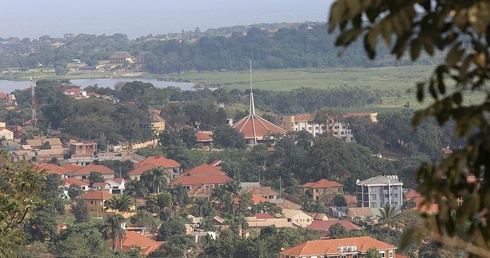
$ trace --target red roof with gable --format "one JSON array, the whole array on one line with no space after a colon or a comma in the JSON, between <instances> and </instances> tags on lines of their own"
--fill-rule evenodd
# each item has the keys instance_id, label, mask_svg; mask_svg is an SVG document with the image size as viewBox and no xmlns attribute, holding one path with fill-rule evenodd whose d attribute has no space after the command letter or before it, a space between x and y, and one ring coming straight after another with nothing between
<instances>
[{"instance_id":1,"label":"red roof with gable","mask_svg":"<svg viewBox=\"0 0 490 258\"><path fill-rule=\"evenodd\" d=\"M141 175L146 172L154 168L156 168L161 167L155 164L146 164L139 166L128 172L128 175Z\"/></svg>"},{"instance_id":2,"label":"red roof with gable","mask_svg":"<svg viewBox=\"0 0 490 258\"><path fill-rule=\"evenodd\" d=\"M90 163L92 164L90 164L75 171L72 175L90 175L91 172L99 172L104 175L105 173L106 175L110 174L114 175L115 174L114 170L111 169L103 165L97 165Z\"/></svg>"},{"instance_id":3,"label":"red roof with gable","mask_svg":"<svg viewBox=\"0 0 490 258\"><path fill-rule=\"evenodd\" d=\"M70 88L63 91L64 92L68 93L73 92L79 92L83 91L83 89L75 87L74 88Z\"/></svg>"},{"instance_id":4,"label":"red roof with gable","mask_svg":"<svg viewBox=\"0 0 490 258\"><path fill-rule=\"evenodd\" d=\"M378 251L387 250L395 250L396 247L387 243L378 240L368 236L363 237L320 240L308 241L294 247L285 250L281 252L282 255L299 256L324 255L340 255L339 246L356 246L358 252L366 253L369 249L375 247Z\"/></svg>"},{"instance_id":5,"label":"red roof with gable","mask_svg":"<svg viewBox=\"0 0 490 258\"><path fill-rule=\"evenodd\" d=\"M82 168L83 167L72 163L66 163L68 164L64 164L62 167L66 169L69 173L72 173Z\"/></svg>"},{"instance_id":6,"label":"red roof with gable","mask_svg":"<svg viewBox=\"0 0 490 258\"><path fill-rule=\"evenodd\" d=\"M0 92L0 99L3 99L7 98L7 94L2 92Z\"/></svg>"},{"instance_id":7,"label":"red roof with gable","mask_svg":"<svg viewBox=\"0 0 490 258\"><path fill-rule=\"evenodd\" d=\"M107 200L112 198L112 194L111 194L108 192L101 190L95 190L97 191L93 191L85 193L80 196L80 198L90 200Z\"/></svg>"},{"instance_id":8,"label":"red roof with gable","mask_svg":"<svg viewBox=\"0 0 490 258\"><path fill-rule=\"evenodd\" d=\"M314 114L298 114L293 116L295 122L304 121L313 121L315 119L316 115Z\"/></svg>"},{"instance_id":9,"label":"red roof with gable","mask_svg":"<svg viewBox=\"0 0 490 258\"><path fill-rule=\"evenodd\" d=\"M204 133L198 132L195 133L196 138L196 142L208 142L213 141L213 138L209 135Z\"/></svg>"},{"instance_id":10,"label":"red roof with gable","mask_svg":"<svg viewBox=\"0 0 490 258\"><path fill-rule=\"evenodd\" d=\"M324 179L322 179L316 182L310 182L303 185L301 186L304 188L322 188L337 187L341 187L345 186L335 181L331 181Z\"/></svg>"},{"instance_id":11,"label":"red roof with gable","mask_svg":"<svg viewBox=\"0 0 490 258\"><path fill-rule=\"evenodd\" d=\"M122 251L125 252L131 251L133 246L137 246L141 248L140 254L147 255L153 251L157 250L162 244L167 243L164 241L156 241L133 231L126 231L125 235L122 239ZM116 241L116 250L121 250L121 241Z\"/></svg>"},{"instance_id":12,"label":"red roof with gable","mask_svg":"<svg viewBox=\"0 0 490 258\"><path fill-rule=\"evenodd\" d=\"M34 165L34 170L38 172L40 172L44 170L46 173L51 174L65 175L69 173L65 168L58 166L54 164L44 163L40 163L35 166Z\"/></svg>"},{"instance_id":13,"label":"red roof with gable","mask_svg":"<svg viewBox=\"0 0 490 258\"><path fill-rule=\"evenodd\" d=\"M88 186L89 184L90 183L74 178L65 178L64 180L64 184L65 186L69 186L73 184L81 186Z\"/></svg>"},{"instance_id":14,"label":"red roof with gable","mask_svg":"<svg viewBox=\"0 0 490 258\"><path fill-rule=\"evenodd\" d=\"M138 167L148 164L152 164L163 167L170 167L168 168L175 167L179 167L182 165L181 164L174 160L170 159L168 159L160 155L156 155L158 156L152 156L148 157L144 160L138 164Z\"/></svg>"},{"instance_id":15,"label":"red roof with gable","mask_svg":"<svg viewBox=\"0 0 490 258\"><path fill-rule=\"evenodd\" d=\"M214 166L206 164L202 164L187 171L182 175L187 176L194 176L213 175L225 175L227 174L223 171Z\"/></svg>"}]
</instances>

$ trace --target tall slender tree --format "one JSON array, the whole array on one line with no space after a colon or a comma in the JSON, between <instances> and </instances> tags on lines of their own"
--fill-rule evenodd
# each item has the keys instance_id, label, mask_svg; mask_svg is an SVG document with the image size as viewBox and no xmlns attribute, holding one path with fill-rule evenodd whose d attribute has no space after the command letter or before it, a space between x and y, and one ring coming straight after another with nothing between
<instances>
[{"instance_id":1,"label":"tall slender tree","mask_svg":"<svg viewBox=\"0 0 490 258\"><path fill-rule=\"evenodd\" d=\"M107 217L102 228L102 232L105 239L111 239L112 241L112 249L115 253L116 247L116 242L118 239L122 242L122 239L125 234L125 230L123 229L122 225L125 221L125 218L121 215L119 214L115 214L117 215ZM121 245L121 250L122 248L122 244Z\"/></svg>"}]
</instances>

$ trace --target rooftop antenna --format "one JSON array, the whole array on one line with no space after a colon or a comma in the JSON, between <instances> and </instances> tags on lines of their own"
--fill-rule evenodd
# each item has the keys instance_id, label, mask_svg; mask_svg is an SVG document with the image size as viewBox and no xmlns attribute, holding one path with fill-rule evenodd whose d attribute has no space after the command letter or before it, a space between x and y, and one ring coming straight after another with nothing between
<instances>
[{"instance_id":1,"label":"rooftop antenna","mask_svg":"<svg viewBox=\"0 0 490 258\"><path fill-rule=\"evenodd\" d=\"M37 81L37 77L35 75L34 77L30 77L30 85L31 89L32 105L31 103L32 114L31 121L32 129L34 129L36 125L37 116L36 111L36 106L35 89Z\"/></svg>"}]
</instances>

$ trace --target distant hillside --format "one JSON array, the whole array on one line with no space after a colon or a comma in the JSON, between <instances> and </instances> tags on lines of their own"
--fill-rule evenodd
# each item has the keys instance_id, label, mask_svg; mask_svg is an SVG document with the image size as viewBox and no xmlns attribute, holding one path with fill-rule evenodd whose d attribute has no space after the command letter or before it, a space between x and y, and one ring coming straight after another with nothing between
<instances>
[{"instance_id":1,"label":"distant hillside","mask_svg":"<svg viewBox=\"0 0 490 258\"><path fill-rule=\"evenodd\" d=\"M110 55L118 51L124 51L136 56L142 53L145 60L143 65L130 67L155 74L178 73L186 71L241 70L248 69L248 60L253 59L255 68L277 69L284 68L332 67L375 67L405 65L411 65L408 61L396 61L389 54L388 50L384 48L379 49L377 58L374 63L367 60L362 45L358 43L354 44L348 49L343 52L343 58L338 58L339 49L334 47L335 35L328 35L325 24L315 23L295 24L279 23L281 24L261 24L253 26L238 26L208 30L202 33L198 30L173 34L142 37L131 41L125 34L103 35L98 36L85 34L74 35L66 34L64 38L52 38L47 35L35 40L14 38L0 39L0 69L14 68L29 69L43 67L57 67L59 71L63 71L71 61L76 59L88 64L98 64L99 61L108 60ZM431 64L435 62L434 58L424 58L418 63Z\"/></svg>"}]
</instances>

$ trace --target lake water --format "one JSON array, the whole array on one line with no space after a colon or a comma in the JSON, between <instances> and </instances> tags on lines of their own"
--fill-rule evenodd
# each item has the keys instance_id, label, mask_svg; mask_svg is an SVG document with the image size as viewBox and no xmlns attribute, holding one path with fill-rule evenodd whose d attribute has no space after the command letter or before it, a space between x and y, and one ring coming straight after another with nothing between
<instances>
[{"instance_id":1,"label":"lake water","mask_svg":"<svg viewBox=\"0 0 490 258\"><path fill-rule=\"evenodd\" d=\"M119 82L124 82L141 81L145 83L150 83L159 88L165 88L171 86L178 87L184 90L192 90L195 83L181 82L172 82L160 81L156 79L142 78L105 78L103 79L76 79L70 80L73 84L78 85L84 88L88 86L92 86L96 84L100 87L107 87L114 88L114 85ZM16 81L0 80L0 92L10 93L17 89L23 89L30 88L30 81Z\"/></svg>"}]
</instances>

